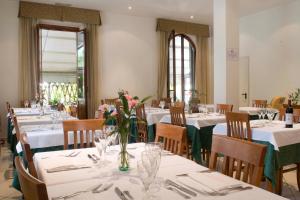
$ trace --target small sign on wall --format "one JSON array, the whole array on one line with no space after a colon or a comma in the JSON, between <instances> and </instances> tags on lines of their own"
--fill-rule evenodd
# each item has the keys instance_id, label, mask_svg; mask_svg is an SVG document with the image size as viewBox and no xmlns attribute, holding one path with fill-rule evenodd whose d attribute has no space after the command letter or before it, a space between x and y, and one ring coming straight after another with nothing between
<instances>
[{"instance_id":1,"label":"small sign on wall","mask_svg":"<svg viewBox=\"0 0 300 200\"><path fill-rule=\"evenodd\" d=\"M227 59L230 61L238 61L239 59L239 49L237 48L227 48Z\"/></svg>"}]
</instances>

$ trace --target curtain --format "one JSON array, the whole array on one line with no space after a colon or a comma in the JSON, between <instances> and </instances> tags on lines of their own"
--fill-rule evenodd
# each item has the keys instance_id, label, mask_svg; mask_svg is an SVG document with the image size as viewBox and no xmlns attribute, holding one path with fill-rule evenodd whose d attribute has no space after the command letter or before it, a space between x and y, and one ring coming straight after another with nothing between
<instances>
[{"instance_id":1,"label":"curtain","mask_svg":"<svg viewBox=\"0 0 300 200\"><path fill-rule=\"evenodd\" d=\"M159 58L158 71L158 75L157 98L160 99L166 96L167 85L167 81L168 63L168 49L169 45L168 44L170 33L171 32L160 31L159 34Z\"/></svg>"},{"instance_id":2,"label":"curtain","mask_svg":"<svg viewBox=\"0 0 300 200\"><path fill-rule=\"evenodd\" d=\"M201 103L210 103L211 99L210 74L209 75L210 65L210 57L209 42L209 38L205 37L197 36L196 41L196 55L195 76L195 88L198 92L198 93Z\"/></svg>"},{"instance_id":3,"label":"curtain","mask_svg":"<svg viewBox=\"0 0 300 200\"><path fill-rule=\"evenodd\" d=\"M21 56L20 63L20 96L21 100L28 100L33 99L38 92L39 86L39 75L40 71L39 66L37 60L38 52L37 39L38 41L37 35L37 31L36 27L37 23L37 19L21 17L20 20L20 58Z\"/></svg>"},{"instance_id":4,"label":"curtain","mask_svg":"<svg viewBox=\"0 0 300 200\"><path fill-rule=\"evenodd\" d=\"M97 110L100 91L99 82L99 74L100 70L98 60L98 25L91 24L87 24L86 27L86 51L87 59L86 57L87 71L87 105L88 118L94 118L95 114L96 109Z\"/></svg>"}]
</instances>

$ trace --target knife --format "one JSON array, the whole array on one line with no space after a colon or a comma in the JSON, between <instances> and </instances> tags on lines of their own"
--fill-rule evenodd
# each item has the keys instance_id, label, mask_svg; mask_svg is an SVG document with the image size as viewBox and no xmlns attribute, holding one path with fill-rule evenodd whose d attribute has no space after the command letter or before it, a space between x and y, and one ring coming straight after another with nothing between
<instances>
[{"instance_id":1,"label":"knife","mask_svg":"<svg viewBox=\"0 0 300 200\"><path fill-rule=\"evenodd\" d=\"M92 161L93 160L94 163L97 163L97 161L92 155L88 154L88 159L89 157Z\"/></svg>"},{"instance_id":2,"label":"knife","mask_svg":"<svg viewBox=\"0 0 300 200\"><path fill-rule=\"evenodd\" d=\"M115 192L121 200L128 200L122 191L117 187L116 186L114 190Z\"/></svg>"},{"instance_id":3,"label":"knife","mask_svg":"<svg viewBox=\"0 0 300 200\"><path fill-rule=\"evenodd\" d=\"M198 195L194 192L180 185L169 179L167 179L166 182L166 184L170 185L188 194L192 196L196 196Z\"/></svg>"}]
</instances>

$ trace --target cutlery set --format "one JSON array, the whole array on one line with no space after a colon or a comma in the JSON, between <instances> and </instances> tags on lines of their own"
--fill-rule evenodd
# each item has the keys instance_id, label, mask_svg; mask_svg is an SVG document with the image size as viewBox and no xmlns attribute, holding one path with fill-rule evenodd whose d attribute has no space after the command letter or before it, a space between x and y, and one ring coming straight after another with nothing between
<instances>
[{"instance_id":1,"label":"cutlery set","mask_svg":"<svg viewBox=\"0 0 300 200\"><path fill-rule=\"evenodd\" d=\"M78 169L91 168L91 166L83 165L78 166L72 165L63 165L65 166L53 167L55 168L46 169L47 173L52 173L65 171L78 170Z\"/></svg>"},{"instance_id":2,"label":"cutlery set","mask_svg":"<svg viewBox=\"0 0 300 200\"><path fill-rule=\"evenodd\" d=\"M129 191L125 190L126 191L122 191L119 187L115 187L114 192L115 190L115 192L121 200L134 200L133 196L131 195Z\"/></svg>"},{"instance_id":3,"label":"cutlery set","mask_svg":"<svg viewBox=\"0 0 300 200\"><path fill-rule=\"evenodd\" d=\"M80 191L76 192L66 195L58 196L59 197L54 197L50 200L58 200L63 199L61 200L69 199L76 196L86 192L99 193L104 192L110 189L113 185L113 183L107 184L104 185L104 187L102 183L90 189Z\"/></svg>"}]
</instances>

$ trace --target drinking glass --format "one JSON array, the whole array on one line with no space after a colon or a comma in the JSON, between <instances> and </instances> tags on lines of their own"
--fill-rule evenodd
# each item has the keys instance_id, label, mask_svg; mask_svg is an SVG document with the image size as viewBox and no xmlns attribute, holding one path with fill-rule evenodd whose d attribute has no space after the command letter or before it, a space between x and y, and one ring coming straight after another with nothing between
<instances>
[{"instance_id":1,"label":"drinking glass","mask_svg":"<svg viewBox=\"0 0 300 200\"><path fill-rule=\"evenodd\" d=\"M274 116L274 112L272 110L268 110L267 112L267 116L270 122L272 122Z\"/></svg>"},{"instance_id":2,"label":"drinking glass","mask_svg":"<svg viewBox=\"0 0 300 200\"><path fill-rule=\"evenodd\" d=\"M161 109L164 109L165 105L165 101L160 101L159 107L160 105Z\"/></svg>"},{"instance_id":3,"label":"drinking glass","mask_svg":"<svg viewBox=\"0 0 300 200\"><path fill-rule=\"evenodd\" d=\"M259 119L263 119L263 112L264 111L260 110L257 112Z\"/></svg>"},{"instance_id":4,"label":"drinking glass","mask_svg":"<svg viewBox=\"0 0 300 200\"><path fill-rule=\"evenodd\" d=\"M98 151L100 157L100 161L99 164L101 165L105 164L105 155L107 144L107 135L102 131L96 131L95 134L94 139L94 143L96 147L96 148Z\"/></svg>"},{"instance_id":5,"label":"drinking glass","mask_svg":"<svg viewBox=\"0 0 300 200\"><path fill-rule=\"evenodd\" d=\"M158 151L154 150L155 151L149 150L151 151L143 151L141 154L141 160L138 160L137 163L137 168L138 174L144 186L145 194L144 199L155 199L155 197L152 193L151 195L151 190L149 190L150 186L154 181L159 167L160 161L160 154Z\"/></svg>"},{"instance_id":6,"label":"drinking glass","mask_svg":"<svg viewBox=\"0 0 300 200\"><path fill-rule=\"evenodd\" d=\"M106 152L109 152L110 151L109 147L112 145L116 145L116 143L117 133L113 131L115 131L115 126L111 125L106 125L103 130L104 130L104 132L106 135L106 143L107 147L108 147Z\"/></svg>"}]
</instances>

